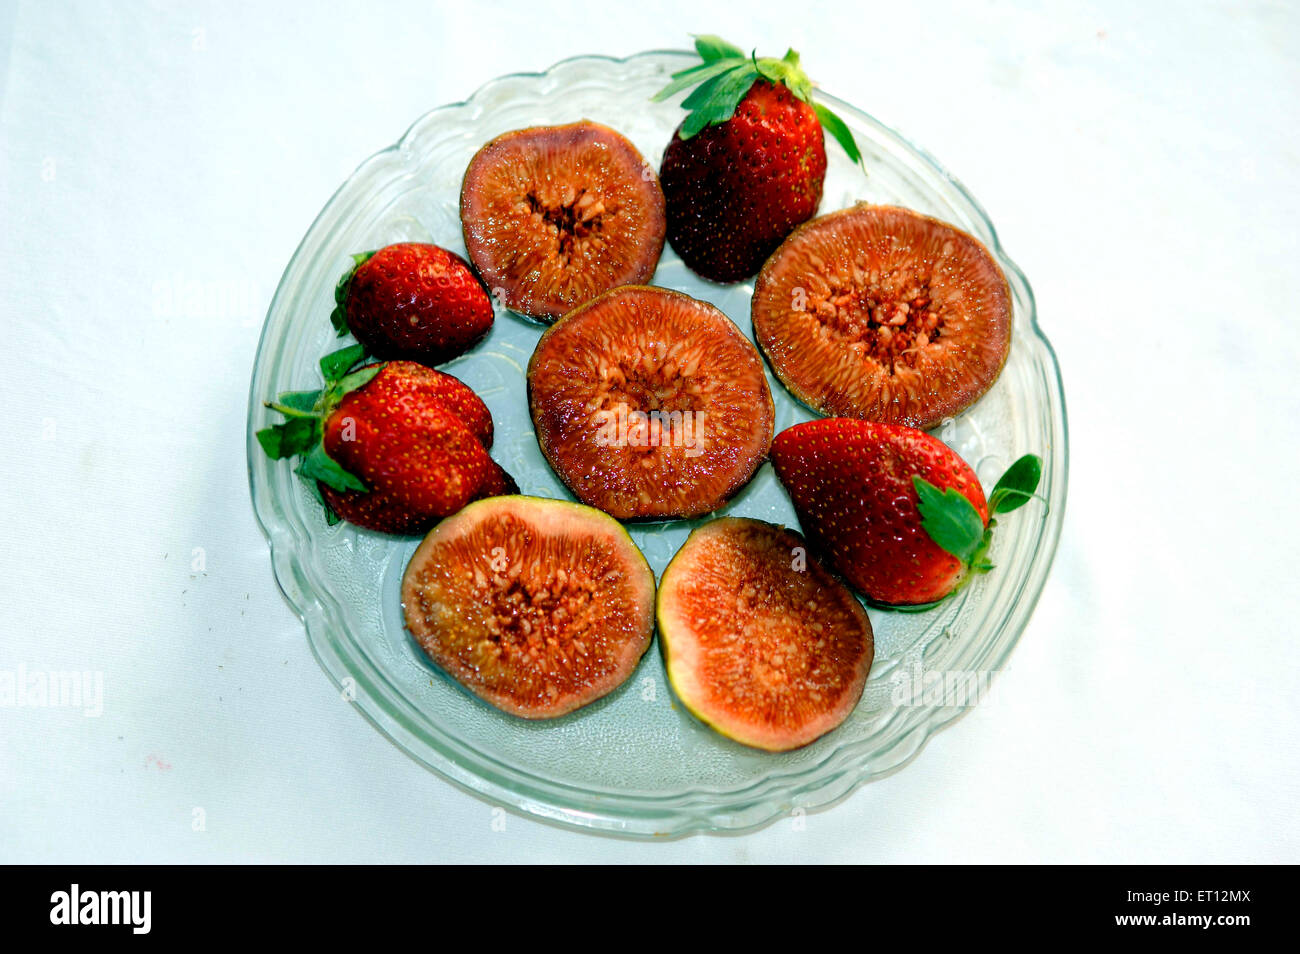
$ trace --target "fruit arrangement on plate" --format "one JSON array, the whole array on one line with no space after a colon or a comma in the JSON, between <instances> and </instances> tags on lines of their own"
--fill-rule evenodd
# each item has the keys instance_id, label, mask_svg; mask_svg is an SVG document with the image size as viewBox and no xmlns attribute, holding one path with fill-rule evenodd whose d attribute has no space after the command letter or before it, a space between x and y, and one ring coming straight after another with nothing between
<instances>
[{"instance_id":1,"label":"fruit arrangement on plate","mask_svg":"<svg viewBox=\"0 0 1300 954\"><path fill-rule=\"evenodd\" d=\"M807 745L841 725L861 699L876 644L868 611L930 611L993 566L989 550L997 519L1034 499L1042 470L1038 455L1018 458L986 494L972 467L930 431L966 412L996 383L1012 347L1013 296L999 262L978 238L953 225L899 206L859 202L820 215L829 141L854 163L867 163L849 126L819 101L796 53L760 58L714 37L699 37L697 63L674 73L656 99L684 95L682 119L655 166L620 131L575 115L569 123L513 129L482 143L463 172L458 208L465 255L422 241L358 250L334 289L333 328L355 340L320 357L320 381L309 389L263 396L281 419L256 433L267 456L290 462L332 523L342 520L377 534L424 537L405 566L399 595L406 631L433 664L484 703L525 720L558 719L607 695L630 679L657 636L674 697L703 724L752 749L783 752ZM522 373L536 447L574 500L528 495L493 455L494 417L475 389L437 366L473 356L497 320L535 323L541 333ZM654 282L665 247L701 279L721 286L752 281L752 339L716 305ZM735 499L769 461L798 516L797 530L746 515ZM686 519L694 528L658 580L627 528ZM779 388L821 417L779 429L772 391Z\"/></svg>"}]
</instances>

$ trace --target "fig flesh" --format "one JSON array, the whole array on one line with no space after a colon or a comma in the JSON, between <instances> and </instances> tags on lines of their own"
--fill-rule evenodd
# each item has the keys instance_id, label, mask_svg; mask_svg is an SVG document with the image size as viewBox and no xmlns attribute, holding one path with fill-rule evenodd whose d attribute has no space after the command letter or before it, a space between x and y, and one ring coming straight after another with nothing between
<instances>
[{"instance_id":1,"label":"fig flesh","mask_svg":"<svg viewBox=\"0 0 1300 954\"><path fill-rule=\"evenodd\" d=\"M872 627L863 606L843 584L809 553L801 536L785 528L751 519L721 518L694 530L662 575L657 601L658 626L670 684L685 706L697 717L732 740L765 750L782 751L804 746L843 723L862 696L874 651Z\"/></svg>"},{"instance_id":2,"label":"fig flesh","mask_svg":"<svg viewBox=\"0 0 1300 954\"><path fill-rule=\"evenodd\" d=\"M586 121L562 126L536 127L506 133L488 143L472 158L464 177L459 207L468 255L485 284L509 310L550 322L597 295L619 285L645 283L652 277L663 249L666 225L664 197L655 171L627 139L608 127Z\"/></svg>"},{"instance_id":3,"label":"fig flesh","mask_svg":"<svg viewBox=\"0 0 1300 954\"><path fill-rule=\"evenodd\" d=\"M775 373L797 399L825 415L930 429L967 408L988 390L1000 373L1009 352L1012 317L1011 295L1005 275L982 242L955 227L907 209L861 204L811 220L794 231L771 256L759 274L751 304L754 332Z\"/></svg>"},{"instance_id":4,"label":"fig flesh","mask_svg":"<svg viewBox=\"0 0 1300 954\"><path fill-rule=\"evenodd\" d=\"M581 501L621 519L658 519L699 516L719 508L750 479L771 445L775 412L760 356L736 325L714 306L674 291L644 286L626 286L612 290L568 314L542 335L527 368L530 409L540 449L556 473Z\"/></svg>"},{"instance_id":5,"label":"fig flesh","mask_svg":"<svg viewBox=\"0 0 1300 954\"><path fill-rule=\"evenodd\" d=\"M654 578L647 562L620 524L599 511L576 503L521 496L498 496L472 503L437 525L419 545L404 574L401 593L406 626L428 657L469 691L501 710L530 720L560 717L607 695L627 679L650 644L653 631Z\"/></svg>"}]
</instances>

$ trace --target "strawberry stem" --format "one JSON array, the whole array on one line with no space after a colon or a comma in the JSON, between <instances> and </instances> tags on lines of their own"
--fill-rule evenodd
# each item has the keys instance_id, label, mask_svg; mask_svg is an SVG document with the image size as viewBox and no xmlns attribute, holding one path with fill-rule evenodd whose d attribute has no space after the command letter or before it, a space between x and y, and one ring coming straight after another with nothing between
<instances>
[{"instance_id":1,"label":"strawberry stem","mask_svg":"<svg viewBox=\"0 0 1300 954\"><path fill-rule=\"evenodd\" d=\"M801 65L799 53L789 48L783 58L757 57L755 49L747 56L737 47L715 36L695 36L695 47L703 62L698 65L672 74L671 81L651 98L657 103L685 90L694 88L681 105L690 112L677 133L684 140L691 138L707 127L727 122L734 116L736 109L758 79L785 85L797 99L812 106L820 124L841 146L854 163L861 164L861 153L849 126L827 107L812 100L813 84Z\"/></svg>"},{"instance_id":2,"label":"strawberry stem","mask_svg":"<svg viewBox=\"0 0 1300 954\"><path fill-rule=\"evenodd\" d=\"M958 592L974 575L988 572L996 567L986 558L997 522L994 515L1011 512L1038 496L1035 492L1041 476L1041 459L1031 453L1016 460L999 479L988 499L989 518L986 526L976 508L965 495L950 487L943 491L919 475L914 475L912 481L917 493L922 526L935 544L961 561L966 570L962 578L948 595Z\"/></svg>"},{"instance_id":3,"label":"strawberry stem","mask_svg":"<svg viewBox=\"0 0 1300 954\"><path fill-rule=\"evenodd\" d=\"M264 406L270 409L277 411L287 417L294 418L315 418L319 417L319 413L314 410L304 410L276 402L264 402Z\"/></svg>"},{"instance_id":4,"label":"strawberry stem","mask_svg":"<svg viewBox=\"0 0 1300 954\"><path fill-rule=\"evenodd\" d=\"M316 391L283 392L276 401L264 401L264 406L283 415L288 420L257 431L256 437L264 452L273 459L299 457L299 462L294 472L307 483L313 495L325 509L327 522L331 525L338 522L338 517L325 502L318 485L323 483L340 492L353 491L367 492L368 488L358 477L345 469L326 452L323 442L325 423L346 394L367 384L386 366L382 363L369 365L349 371L365 354L359 344L325 355L319 364L326 387Z\"/></svg>"}]
</instances>

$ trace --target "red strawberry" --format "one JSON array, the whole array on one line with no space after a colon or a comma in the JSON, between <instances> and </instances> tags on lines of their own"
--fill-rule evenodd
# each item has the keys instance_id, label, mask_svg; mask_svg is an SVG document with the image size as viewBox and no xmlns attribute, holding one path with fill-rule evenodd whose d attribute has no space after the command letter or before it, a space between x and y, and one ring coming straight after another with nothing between
<instances>
[{"instance_id":1,"label":"red strawberry","mask_svg":"<svg viewBox=\"0 0 1300 954\"><path fill-rule=\"evenodd\" d=\"M483 483L477 491L474 499L480 499L488 497L519 494L519 488L513 477L494 461L493 465Z\"/></svg>"},{"instance_id":2,"label":"red strawberry","mask_svg":"<svg viewBox=\"0 0 1300 954\"><path fill-rule=\"evenodd\" d=\"M409 359L432 365L451 360L468 350L490 330L495 316L489 295L463 258L432 244L402 243L353 257L357 264L338 282L333 320L341 335L349 329L370 355L387 359Z\"/></svg>"},{"instance_id":3,"label":"red strawberry","mask_svg":"<svg viewBox=\"0 0 1300 954\"><path fill-rule=\"evenodd\" d=\"M341 374L360 351L359 345L323 359L322 368L330 382L323 391L286 393L273 406L290 420L258 432L258 439L271 457L303 456L297 472L313 485L331 512L362 527L395 534L419 534L474 499L509 491L514 482L486 453L492 437L491 415L474 392L456 378L414 362L396 361Z\"/></svg>"},{"instance_id":4,"label":"red strawberry","mask_svg":"<svg viewBox=\"0 0 1300 954\"><path fill-rule=\"evenodd\" d=\"M433 398L450 410L476 437L486 450L492 446L494 426L490 410L470 387L454 376L411 361L389 361L390 373L384 374L382 384L389 401L407 393L417 395L418 399Z\"/></svg>"},{"instance_id":5,"label":"red strawberry","mask_svg":"<svg viewBox=\"0 0 1300 954\"><path fill-rule=\"evenodd\" d=\"M420 533L469 502L487 478L492 464L481 441L451 409L441 402L437 387L412 378L411 362L391 362L370 383L346 395L325 421L323 440L326 453L345 470L361 479L368 489L340 491L322 482L321 491L334 512L355 524L390 533Z\"/></svg>"},{"instance_id":6,"label":"red strawberry","mask_svg":"<svg viewBox=\"0 0 1300 954\"><path fill-rule=\"evenodd\" d=\"M813 216L819 205L827 163L822 126L832 132L856 162L859 156L851 131L823 106L811 103L811 83L792 50L781 60L753 57L714 37L700 37L695 44L705 63L674 75L674 81L657 95L658 100L700 83L682 104L690 111L665 151L659 175L666 202L667 240L687 265L705 278L720 282L736 282L753 275L794 227Z\"/></svg>"},{"instance_id":7,"label":"red strawberry","mask_svg":"<svg viewBox=\"0 0 1300 954\"><path fill-rule=\"evenodd\" d=\"M1028 455L1009 468L988 503L971 467L937 438L909 427L834 417L795 425L776 436L770 455L779 478L790 494L805 533L852 585L871 600L887 604L922 604L940 600L962 583L970 572L991 569L984 558L993 525L989 512L1009 512L1030 499L1039 477L1039 459Z\"/></svg>"}]
</instances>

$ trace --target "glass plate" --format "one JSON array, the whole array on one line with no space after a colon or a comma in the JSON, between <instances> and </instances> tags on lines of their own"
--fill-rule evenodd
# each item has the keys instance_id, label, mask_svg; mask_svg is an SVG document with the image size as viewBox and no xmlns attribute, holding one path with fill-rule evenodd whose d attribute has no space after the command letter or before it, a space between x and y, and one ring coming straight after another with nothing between
<instances>
[{"instance_id":1,"label":"glass plate","mask_svg":"<svg viewBox=\"0 0 1300 954\"><path fill-rule=\"evenodd\" d=\"M1015 301L1011 355L998 382L976 406L937 433L973 465L987 488L1016 457L1031 451L1044 457L1042 496L1005 520L991 554L998 567L937 609L920 614L871 610L877 653L863 700L839 729L797 752L770 755L734 744L692 719L675 700L666 682L661 654L652 648L627 684L606 698L561 720L539 723L514 719L469 696L427 661L402 628L398 582L417 540L389 538L342 524L331 528L288 463L266 459L253 434L276 419L261 403L278 392L317 386L317 359L338 345L328 320L335 281L350 263L350 253L405 240L432 242L465 254L457 210L461 177L472 154L489 139L511 129L587 118L619 129L656 163L682 114L678 100L651 104L650 96L694 57L683 52L648 52L623 60L589 56L565 61L543 73L506 76L490 82L465 102L432 110L417 121L399 143L367 160L339 189L312 224L284 273L267 315L252 378L247 443L253 505L267 537L277 582L305 624L311 646L326 673L386 736L432 770L507 807L575 826L641 836L752 828L787 813L820 807L911 760L932 734L964 713L964 685L952 678L938 691L923 673L991 673L1002 667L1039 597L1060 533L1067 482L1067 443L1063 393L1054 354L1037 326L1031 287L1001 248L988 217L965 189L934 160L867 115L830 95L817 94L852 126L865 155L865 176L830 139L822 212L862 199L905 205L956 224L983 239L1006 271ZM525 401L524 369L542 327L501 310L487 340L445 368L471 385L491 408L497 428L493 454L516 478L525 494L572 499L538 452ZM725 288L700 281L666 248L654 282L712 301L750 335L750 283ZM768 464L722 512L798 526L792 507ZM630 531L658 575L697 521L635 526ZM812 416L769 373L778 431Z\"/></svg>"}]
</instances>

